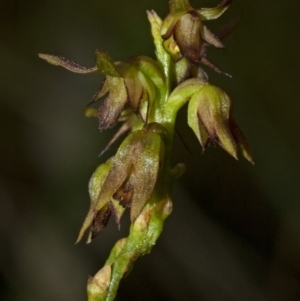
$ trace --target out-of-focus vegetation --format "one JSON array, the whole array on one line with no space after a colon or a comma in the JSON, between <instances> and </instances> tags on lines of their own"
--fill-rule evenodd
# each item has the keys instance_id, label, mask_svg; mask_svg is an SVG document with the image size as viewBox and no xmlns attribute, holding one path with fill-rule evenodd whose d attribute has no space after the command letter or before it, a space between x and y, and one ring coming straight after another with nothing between
<instances>
[{"instance_id":1,"label":"out-of-focus vegetation","mask_svg":"<svg viewBox=\"0 0 300 301\"><path fill-rule=\"evenodd\" d=\"M178 137L174 162L183 161L190 165L187 174L183 176L174 193L174 210L157 245L150 256L146 256L137 263L134 270L122 284L117 300L246 300L300 300L300 201L299 78L299 37L300 21L297 14L300 8L299 1L233 1L226 15L210 26L215 31L232 18L242 13L242 23L225 41L226 53L211 49L208 56L225 71L233 75L232 79L208 71L212 82L226 90L234 102L235 118L247 136L256 163L253 167L241 158L238 163L218 147L210 147L203 155L197 141L190 129L180 133L193 154L188 153ZM102 265L116 239L127 234L128 216L123 218L120 232L112 222L91 245L73 245L88 207L87 183L95 167L111 155L113 151L100 158L96 157L106 144L113 130L102 133L98 132L96 120L84 118L83 110L102 81L101 75L77 75L46 64L36 56L38 52L63 55L86 66L94 66L94 50L101 46L110 52L115 60L141 54L152 56L153 48L145 11L154 8L161 17L167 13L167 0L139 1L94 0L80 1L40 1L2 0L0 4L0 201L0 264L1 280L0 299L25 301L38 300L85 300L87 274L94 274ZM192 5L215 6L219 1L194 1ZM183 111L178 122L186 118Z\"/></svg>"}]
</instances>

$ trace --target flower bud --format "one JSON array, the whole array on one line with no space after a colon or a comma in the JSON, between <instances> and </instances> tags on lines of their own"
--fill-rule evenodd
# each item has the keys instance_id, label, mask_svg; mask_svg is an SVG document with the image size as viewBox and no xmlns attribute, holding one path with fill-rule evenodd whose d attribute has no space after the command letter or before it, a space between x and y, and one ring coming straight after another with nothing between
<instances>
[{"instance_id":1,"label":"flower bud","mask_svg":"<svg viewBox=\"0 0 300 301\"><path fill-rule=\"evenodd\" d=\"M95 301L104 300L107 294L107 291L110 283L111 275L111 265L106 265L93 277L89 277L88 280L87 289L88 301Z\"/></svg>"},{"instance_id":2,"label":"flower bud","mask_svg":"<svg viewBox=\"0 0 300 301\"><path fill-rule=\"evenodd\" d=\"M158 203L155 208L157 216L158 214L160 218L165 219L170 215L173 209L173 205L172 200L168 194L167 196Z\"/></svg>"}]
</instances>

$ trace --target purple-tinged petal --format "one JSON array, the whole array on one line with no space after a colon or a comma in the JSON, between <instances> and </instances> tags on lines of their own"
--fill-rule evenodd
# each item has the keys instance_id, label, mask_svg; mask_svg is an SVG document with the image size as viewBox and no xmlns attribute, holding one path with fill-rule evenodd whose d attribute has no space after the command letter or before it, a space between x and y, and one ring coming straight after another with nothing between
<instances>
[{"instance_id":1,"label":"purple-tinged petal","mask_svg":"<svg viewBox=\"0 0 300 301\"><path fill-rule=\"evenodd\" d=\"M179 47L182 54L185 57L192 63L196 64L201 60L201 56L203 43L201 35L202 24L200 19L198 15L194 13L189 13L182 16L178 22L176 27L174 31L174 38Z\"/></svg>"},{"instance_id":2,"label":"purple-tinged petal","mask_svg":"<svg viewBox=\"0 0 300 301\"><path fill-rule=\"evenodd\" d=\"M217 48L225 48L225 47L213 33L205 26L203 26L202 31L202 36L205 41L209 44Z\"/></svg>"},{"instance_id":3,"label":"purple-tinged petal","mask_svg":"<svg viewBox=\"0 0 300 301\"><path fill-rule=\"evenodd\" d=\"M112 77L108 76L107 79L109 87L109 93L108 97L104 100L100 106L99 111L99 129L104 130L112 127L116 124L119 117L126 103L128 98L126 89L123 78L117 77Z\"/></svg>"},{"instance_id":4,"label":"purple-tinged petal","mask_svg":"<svg viewBox=\"0 0 300 301\"><path fill-rule=\"evenodd\" d=\"M92 73L97 71L97 67L89 68L84 67L63 57L40 53L38 56L47 62L54 65L63 67L64 68L70 71L75 73L79 73L83 74Z\"/></svg>"}]
</instances>

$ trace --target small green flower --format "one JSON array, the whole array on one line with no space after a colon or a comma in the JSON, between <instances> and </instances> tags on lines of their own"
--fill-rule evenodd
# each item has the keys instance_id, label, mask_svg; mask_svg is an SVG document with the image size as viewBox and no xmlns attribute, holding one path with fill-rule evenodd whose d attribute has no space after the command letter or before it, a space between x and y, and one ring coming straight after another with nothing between
<instances>
[{"instance_id":1,"label":"small green flower","mask_svg":"<svg viewBox=\"0 0 300 301\"><path fill-rule=\"evenodd\" d=\"M146 203L150 198L155 186L163 160L165 147L164 142L167 132L160 124L155 123L151 123L144 126L143 129L132 132L123 142L119 148L115 156L105 164L100 165L92 177L89 185L90 189L91 205L84 223L82 227L77 242L81 239L86 230L91 226L88 242L90 242L106 225L109 217L112 212L118 225L120 223L120 219L126 207L130 208L130 216L132 223L136 220Z\"/></svg>"},{"instance_id":2,"label":"small green flower","mask_svg":"<svg viewBox=\"0 0 300 301\"><path fill-rule=\"evenodd\" d=\"M203 21L215 19L222 15L229 6L232 0L224 0L216 8L208 8L194 9L187 0L172 0L169 2L170 6L170 13L164 20L161 27L161 37L165 40L164 45L167 52L172 56L175 61L177 61L183 57L187 58L192 64L197 64L201 62L213 68L215 71L220 72L220 70L209 61L207 60L205 51L208 44L217 48L224 48L224 45L220 41L207 27L203 25Z\"/></svg>"},{"instance_id":3,"label":"small green flower","mask_svg":"<svg viewBox=\"0 0 300 301\"><path fill-rule=\"evenodd\" d=\"M143 122L147 123L149 110L160 88L163 84L163 75L155 61L145 56L135 57L123 62L118 62L113 64L111 60L106 59L107 55L102 50L98 50L96 54L98 70L106 74L106 77L100 90L97 92L93 98L92 103L97 101L108 93L108 95L101 104L99 110L99 123L100 131L114 126L125 107L126 103L128 103L133 112L138 115ZM102 69L104 60L107 66L109 61L111 64L109 71L114 70L113 72L105 73L107 71ZM105 60L102 58L105 54Z\"/></svg>"},{"instance_id":4,"label":"small green flower","mask_svg":"<svg viewBox=\"0 0 300 301\"><path fill-rule=\"evenodd\" d=\"M98 72L106 75L99 91L94 96L91 102L92 104L105 96L107 97L101 102L98 113L100 131L113 127L117 122L127 102L134 113L138 115L145 124L148 119L148 113L157 93L163 88L164 76L156 62L151 58L144 56L133 57L124 62L113 62L109 55L105 51L98 49L95 54L96 56L96 67L90 68L86 68L62 57L45 54L38 54L41 58L52 64L61 66L70 71L84 74Z\"/></svg>"},{"instance_id":5,"label":"small green flower","mask_svg":"<svg viewBox=\"0 0 300 301\"><path fill-rule=\"evenodd\" d=\"M188 110L188 123L196 135L203 149L205 149L210 141L217 142L231 155L237 159L237 145L241 148L243 156L249 161L253 163L249 147L244 136L234 120L232 116L232 108L231 101L228 95L218 87L208 84L199 89L199 91L195 92L189 101Z\"/></svg>"}]
</instances>

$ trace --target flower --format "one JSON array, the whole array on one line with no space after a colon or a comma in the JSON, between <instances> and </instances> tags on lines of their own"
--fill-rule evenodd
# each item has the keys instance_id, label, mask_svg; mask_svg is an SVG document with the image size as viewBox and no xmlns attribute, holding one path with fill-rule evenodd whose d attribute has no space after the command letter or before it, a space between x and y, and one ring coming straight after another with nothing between
<instances>
[{"instance_id":1,"label":"flower","mask_svg":"<svg viewBox=\"0 0 300 301\"><path fill-rule=\"evenodd\" d=\"M89 242L105 227L111 214L113 214L118 225L120 224L120 219L126 207L130 208L130 217L132 222L134 222L151 196L158 178L160 169L163 165L164 149L165 149L164 142L167 131L164 127L157 123L151 123L145 125L143 129L132 132L123 142L120 146L115 156L106 163L99 166L90 180L89 187L91 202L90 208L79 234L77 242L81 239L85 231L90 227Z\"/></svg>"},{"instance_id":2,"label":"flower","mask_svg":"<svg viewBox=\"0 0 300 301\"><path fill-rule=\"evenodd\" d=\"M245 158L253 164L253 161L248 144L242 132L232 117L232 110L231 101L228 95L219 88L209 84L202 86L198 91L194 93L189 102L188 109L188 123L196 135L204 150L210 141L217 142L231 155L237 159L237 144L241 149L242 153Z\"/></svg>"},{"instance_id":3,"label":"flower","mask_svg":"<svg viewBox=\"0 0 300 301\"><path fill-rule=\"evenodd\" d=\"M206 58L206 46L210 45L219 48L224 48L224 46L220 41L207 27L203 25L203 21L215 19L222 15L229 6L232 0L224 0L216 8L207 8L195 9L189 4L188 0L172 0L169 2L170 8L170 12L162 23L161 30L161 35L164 40L164 46L166 51L172 56L175 61L179 60L183 57L187 58L192 64L197 64L201 62L218 72L222 72Z\"/></svg>"},{"instance_id":4,"label":"flower","mask_svg":"<svg viewBox=\"0 0 300 301\"><path fill-rule=\"evenodd\" d=\"M136 115L138 115L143 122L146 123L148 119L148 113L151 106L156 95L157 91L156 87L161 87L163 80L163 76L156 62L150 58L143 56L135 57L130 59L125 62L118 62L114 64L104 51L100 50L96 50L96 60L99 71L106 74L106 77L99 91L94 96L91 103L95 102L107 94L109 94L100 105L98 114L100 131L102 130L113 127L116 123L127 102ZM114 72L107 72L107 69L103 66L110 64L109 70Z\"/></svg>"},{"instance_id":5,"label":"flower","mask_svg":"<svg viewBox=\"0 0 300 301\"><path fill-rule=\"evenodd\" d=\"M146 123L148 119L148 113L156 95L161 89L164 80L164 76L156 62L151 58L144 56L133 57L124 62L113 62L109 55L103 49L98 49L95 54L96 56L96 67L90 68L86 68L62 57L45 54L38 54L41 58L52 64L61 66L70 71L84 74L98 72L106 75L99 91L94 96L90 104L95 102L106 96L100 105L98 113L100 131L113 127L117 122L127 103L135 114L139 116L142 121Z\"/></svg>"}]
</instances>

